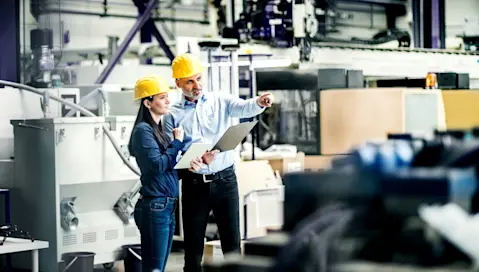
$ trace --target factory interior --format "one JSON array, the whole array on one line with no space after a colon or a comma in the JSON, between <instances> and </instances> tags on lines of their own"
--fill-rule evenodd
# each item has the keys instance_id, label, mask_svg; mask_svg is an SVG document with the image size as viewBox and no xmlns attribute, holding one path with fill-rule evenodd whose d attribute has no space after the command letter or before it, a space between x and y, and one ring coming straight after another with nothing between
<instances>
[{"instance_id":1,"label":"factory interior","mask_svg":"<svg viewBox=\"0 0 479 272\"><path fill-rule=\"evenodd\" d=\"M241 252L223 254L214 212L209 214L202 260L202 271L274 272L473 271L479 268L479 221L475 215L479 210L479 0L56 0L0 0L0 68L0 230L0 267L5 271L79 272L106 271L142 271L141 235L134 218L135 205L141 198L141 172L128 147L140 103L133 99L138 78L155 74L168 80L171 105L185 98L172 75L172 61L185 52L197 56L204 67L204 91L248 100L269 92L275 101L255 118L232 118L232 125L257 122L235 149L234 171L238 185ZM182 213L182 190L176 200L174 239L165 272L184 271L184 237Z\"/></svg>"}]
</instances>

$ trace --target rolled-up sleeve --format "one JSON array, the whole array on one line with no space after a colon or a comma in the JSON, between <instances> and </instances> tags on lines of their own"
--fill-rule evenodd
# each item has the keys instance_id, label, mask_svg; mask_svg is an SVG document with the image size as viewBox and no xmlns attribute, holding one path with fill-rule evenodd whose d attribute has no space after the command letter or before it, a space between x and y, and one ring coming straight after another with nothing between
<instances>
[{"instance_id":1,"label":"rolled-up sleeve","mask_svg":"<svg viewBox=\"0 0 479 272\"><path fill-rule=\"evenodd\" d=\"M226 104L227 113L230 117L243 118L250 118L260 114L264 112L265 108L259 106L257 102L257 98L253 98L245 100L240 98L237 98L231 95L226 95L221 97Z\"/></svg>"},{"instance_id":2,"label":"rolled-up sleeve","mask_svg":"<svg viewBox=\"0 0 479 272\"><path fill-rule=\"evenodd\" d=\"M134 142L133 147L135 150L135 156L143 162L147 162L151 169L155 173L162 173L173 168L177 163L176 159L179 150L183 149L183 143L177 140L173 140L166 148L166 150L162 151L159 146L152 128L147 125L139 125L135 130L133 136Z\"/></svg>"},{"instance_id":3,"label":"rolled-up sleeve","mask_svg":"<svg viewBox=\"0 0 479 272\"><path fill-rule=\"evenodd\" d=\"M174 123L173 116L170 114L166 114L168 115L163 116L162 124L164 133L168 138L171 141L175 140L174 139L173 135Z\"/></svg>"}]
</instances>

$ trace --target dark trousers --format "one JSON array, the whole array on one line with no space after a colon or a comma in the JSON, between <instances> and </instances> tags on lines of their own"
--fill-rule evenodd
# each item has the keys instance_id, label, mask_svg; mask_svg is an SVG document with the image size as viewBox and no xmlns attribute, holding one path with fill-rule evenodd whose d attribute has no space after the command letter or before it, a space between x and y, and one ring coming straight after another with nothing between
<instances>
[{"instance_id":1,"label":"dark trousers","mask_svg":"<svg viewBox=\"0 0 479 272\"><path fill-rule=\"evenodd\" d=\"M210 182L205 183L202 175L183 172L181 176L182 180L182 212L184 239L185 261L184 272L194 272L201 271L201 263L203 255L205 233L210 211L212 210L214 214L218 228L223 254L234 252L240 252L239 200L237 179L233 167L230 167L212 176L206 176L207 179L214 179Z\"/></svg>"},{"instance_id":2,"label":"dark trousers","mask_svg":"<svg viewBox=\"0 0 479 272\"><path fill-rule=\"evenodd\" d=\"M166 264L171 250L173 240L175 225L175 216L176 198L160 197L158 198L144 198L138 201L135 210L134 215L135 221L140 231L141 239L142 271L152 271L156 269L161 272L165 271Z\"/></svg>"}]
</instances>

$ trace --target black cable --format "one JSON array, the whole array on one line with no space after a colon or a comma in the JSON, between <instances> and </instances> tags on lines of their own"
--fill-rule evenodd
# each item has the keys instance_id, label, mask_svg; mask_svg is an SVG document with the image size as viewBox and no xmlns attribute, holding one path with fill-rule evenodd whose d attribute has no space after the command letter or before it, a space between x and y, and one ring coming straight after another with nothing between
<instances>
[{"instance_id":1,"label":"black cable","mask_svg":"<svg viewBox=\"0 0 479 272\"><path fill-rule=\"evenodd\" d=\"M327 272L331 263L330 253L334 243L331 242L341 236L353 218L353 210L341 204L331 204L319 210L312 215L301 221L293 232L290 238L290 242L280 250L275 265L271 271L280 272L298 271L298 265L302 266L305 270L323 271ZM304 256L311 256L305 260Z\"/></svg>"}]
</instances>

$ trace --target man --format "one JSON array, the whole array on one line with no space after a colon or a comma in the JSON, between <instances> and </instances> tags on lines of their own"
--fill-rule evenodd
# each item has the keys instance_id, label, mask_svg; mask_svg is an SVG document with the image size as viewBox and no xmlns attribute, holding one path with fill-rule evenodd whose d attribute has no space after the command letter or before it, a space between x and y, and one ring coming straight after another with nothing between
<instances>
[{"instance_id":1,"label":"man","mask_svg":"<svg viewBox=\"0 0 479 272\"><path fill-rule=\"evenodd\" d=\"M182 180L182 211L184 238L185 260L184 272L201 271L201 262L203 254L205 232L210 211L214 213L219 232L223 253L240 252L239 200L237 179L234 170L234 151L223 152L218 154L214 151L210 151L203 158L204 165L195 173L187 171L182 171L178 174ZM166 135L172 135L173 128L182 127L185 133L185 150L190 146L192 142L215 143L220 139L231 123L231 118L249 118L262 113L264 109L271 106L273 101L272 94L267 93L255 98L245 100L229 95L214 93L203 93L203 76L204 68L196 57L190 54L183 54L175 58L172 64L173 77L176 81L176 85L182 90L182 98L179 104L173 105L169 114L165 116L164 127Z\"/></svg>"}]
</instances>

